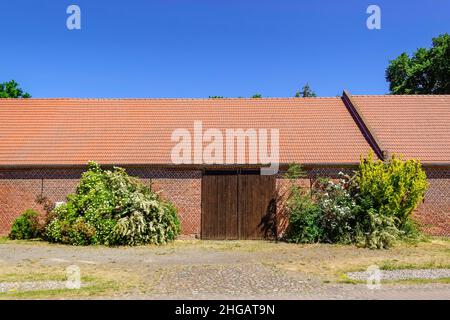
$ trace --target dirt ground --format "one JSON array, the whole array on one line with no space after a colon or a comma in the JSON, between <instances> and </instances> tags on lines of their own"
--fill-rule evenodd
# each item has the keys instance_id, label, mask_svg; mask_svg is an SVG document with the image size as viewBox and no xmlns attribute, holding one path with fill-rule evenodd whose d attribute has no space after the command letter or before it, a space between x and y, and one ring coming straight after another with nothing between
<instances>
[{"instance_id":1,"label":"dirt ground","mask_svg":"<svg viewBox=\"0 0 450 320\"><path fill-rule=\"evenodd\" d=\"M73 264L80 268L83 285L82 289L67 289L0 292L0 299L36 298L65 299L265 299L450 299L450 279L424 280L382 281L380 289L371 289L363 282L357 282L347 278L344 273L352 271L364 271L368 266L376 265L383 270L431 268L450 268L450 239L436 239L416 245L399 245L389 250L372 250L348 246L319 244L301 245L260 241L194 241L180 240L165 246L149 246L110 248L101 246L81 247L54 245L39 241L13 241L2 239L0 243L0 282L43 281L66 280L66 268Z\"/></svg>"}]
</instances>

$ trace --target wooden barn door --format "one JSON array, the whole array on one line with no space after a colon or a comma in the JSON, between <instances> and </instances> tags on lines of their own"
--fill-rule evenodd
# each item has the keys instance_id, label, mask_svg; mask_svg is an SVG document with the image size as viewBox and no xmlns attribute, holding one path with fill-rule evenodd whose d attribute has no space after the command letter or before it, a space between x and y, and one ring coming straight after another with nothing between
<instances>
[{"instance_id":1,"label":"wooden barn door","mask_svg":"<svg viewBox=\"0 0 450 320\"><path fill-rule=\"evenodd\" d=\"M252 171L248 172L243 172L239 175L238 188L239 199L238 206L239 230L239 239L263 239L270 234L274 225L275 211L275 176L271 175L259 175L259 169L256 173Z\"/></svg>"},{"instance_id":2,"label":"wooden barn door","mask_svg":"<svg viewBox=\"0 0 450 320\"><path fill-rule=\"evenodd\" d=\"M202 219L201 227L202 239L238 239L237 199L237 195L238 177L237 172L230 172L211 172L204 174L202 182Z\"/></svg>"},{"instance_id":3,"label":"wooden barn door","mask_svg":"<svg viewBox=\"0 0 450 320\"><path fill-rule=\"evenodd\" d=\"M273 231L275 210L275 176L261 176L258 171L243 171L239 173L236 171L212 171L204 173L202 184L202 214L201 233L202 239L263 239Z\"/></svg>"}]
</instances>

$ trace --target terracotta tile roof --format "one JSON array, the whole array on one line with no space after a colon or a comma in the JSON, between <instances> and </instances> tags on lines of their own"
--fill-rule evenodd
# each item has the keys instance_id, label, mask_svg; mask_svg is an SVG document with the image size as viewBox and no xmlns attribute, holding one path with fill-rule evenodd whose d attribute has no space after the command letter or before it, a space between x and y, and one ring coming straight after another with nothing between
<instances>
[{"instance_id":1,"label":"terracotta tile roof","mask_svg":"<svg viewBox=\"0 0 450 320\"><path fill-rule=\"evenodd\" d=\"M378 96L364 96L352 95L353 100L364 117L366 122L377 137L383 149L391 153L401 154L406 158L416 158L421 159L423 163L450 163L450 95L421 95L399 96L394 95Z\"/></svg>"},{"instance_id":2,"label":"terracotta tile roof","mask_svg":"<svg viewBox=\"0 0 450 320\"><path fill-rule=\"evenodd\" d=\"M171 164L171 150L175 143L171 141L172 131L177 128L187 128L192 132L195 119L203 121L204 130L211 128L246 128L278 128L280 133L280 163L296 162L303 163L340 163L345 164L358 162L361 154L365 154L371 149L340 98L269 98L267 99L24 99L20 100L8 99L0 99L0 165L73 165L84 164L89 160L95 160L103 164Z\"/></svg>"}]
</instances>

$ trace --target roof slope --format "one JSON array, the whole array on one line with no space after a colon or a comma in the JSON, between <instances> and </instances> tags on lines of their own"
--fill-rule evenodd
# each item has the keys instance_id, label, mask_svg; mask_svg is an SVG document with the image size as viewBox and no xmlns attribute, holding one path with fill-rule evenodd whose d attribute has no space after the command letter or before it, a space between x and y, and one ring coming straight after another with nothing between
<instances>
[{"instance_id":1,"label":"roof slope","mask_svg":"<svg viewBox=\"0 0 450 320\"><path fill-rule=\"evenodd\" d=\"M353 100L364 117L366 123L377 136L382 148L392 154L402 155L406 158L419 158L424 163L450 163L450 95L419 95L399 96L395 95L377 96L364 96L352 95Z\"/></svg>"},{"instance_id":2,"label":"roof slope","mask_svg":"<svg viewBox=\"0 0 450 320\"><path fill-rule=\"evenodd\" d=\"M171 164L171 151L175 143L171 141L171 135L174 129L185 128L192 132L194 121L202 121L204 129L215 128L223 130L227 128L257 129L262 128L279 128L280 140L280 163L298 162L303 163L357 163L361 154L367 154L371 148L350 115L341 98L270 98L265 99L23 99L19 100L9 99L0 99L0 165L73 165L84 164L91 159L103 164Z\"/></svg>"}]
</instances>

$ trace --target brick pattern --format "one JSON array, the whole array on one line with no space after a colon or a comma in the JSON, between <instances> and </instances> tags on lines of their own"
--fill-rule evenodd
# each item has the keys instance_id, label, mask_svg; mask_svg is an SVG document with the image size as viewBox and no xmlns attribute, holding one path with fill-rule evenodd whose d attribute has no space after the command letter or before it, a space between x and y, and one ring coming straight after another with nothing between
<instances>
[{"instance_id":1,"label":"brick pattern","mask_svg":"<svg viewBox=\"0 0 450 320\"><path fill-rule=\"evenodd\" d=\"M74 192L83 169L36 169L34 170L18 170L0 171L0 235L7 235L12 223L16 217L25 210L29 208L42 212L42 207L35 202L37 195L43 195L54 201L65 201L67 195ZM200 170L181 170L159 169L147 167L131 167L126 170L131 175L140 177L146 183L151 184L152 189L171 201L177 206L182 226L182 235L194 237L200 236L201 218L201 180L202 174ZM432 235L450 236L450 168L426 168L427 174L430 187L423 202L414 213L414 217L420 224L425 232ZM279 235L284 231L287 225L286 215L284 211L284 204L289 185L287 180L283 178L283 171L277 175L276 186L278 199L277 204L278 215L277 220ZM307 168L307 177L297 181L308 189L317 177L324 176L336 179L340 171L350 175L354 169L347 167L343 168Z\"/></svg>"},{"instance_id":2,"label":"brick pattern","mask_svg":"<svg viewBox=\"0 0 450 320\"><path fill-rule=\"evenodd\" d=\"M152 190L158 192L166 199L170 200L176 205L181 222L182 228L182 234L186 236L197 237L200 235L201 218L201 186L202 172L199 170L177 170L161 169L139 168L131 168L126 171L131 175L137 176L151 184Z\"/></svg>"},{"instance_id":3,"label":"brick pattern","mask_svg":"<svg viewBox=\"0 0 450 320\"><path fill-rule=\"evenodd\" d=\"M33 209L39 212L44 213L43 208L35 200L40 195L48 197L52 202L65 201L66 195L74 191L83 170L39 169L41 170L28 170L0 171L0 235L5 235L9 233L11 225L16 217L27 209Z\"/></svg>"},{"instance_id":4,"label":"brick pattern","mask_svg":"<svg viewBox=\"0 0 450 320\"><path fill-rule=\"evenodd\" d=\"M450 167L444 168L427 168L426 171L429 187L424 200L418 207L413 216L420 225L425 233L440 236L450 236Z\"/></svg>"},{"instance_id":5,"label":"brick pattern","mask_svg":"<svg viewBox=\"0 0 450 320\"><path fill-rule=\"evenodd\" d=\"M48 197L52 202L65 201L67 195L74 192L80 178L83 169L37 169L30 170L0 171L0 235L7 235L15 218L28 208L34 209L43 214L43 208L35 202L37 196L42 195ZM177 206L182 228L183 235L194 237L200 235L201 203L201 171L191 170L178 170L143 168L128 168L127 172L131 175L138 176L143 179L144 183L151 184L153 190L160 193L163 197L172 201Z\"/></svg>"}]
</instances>

